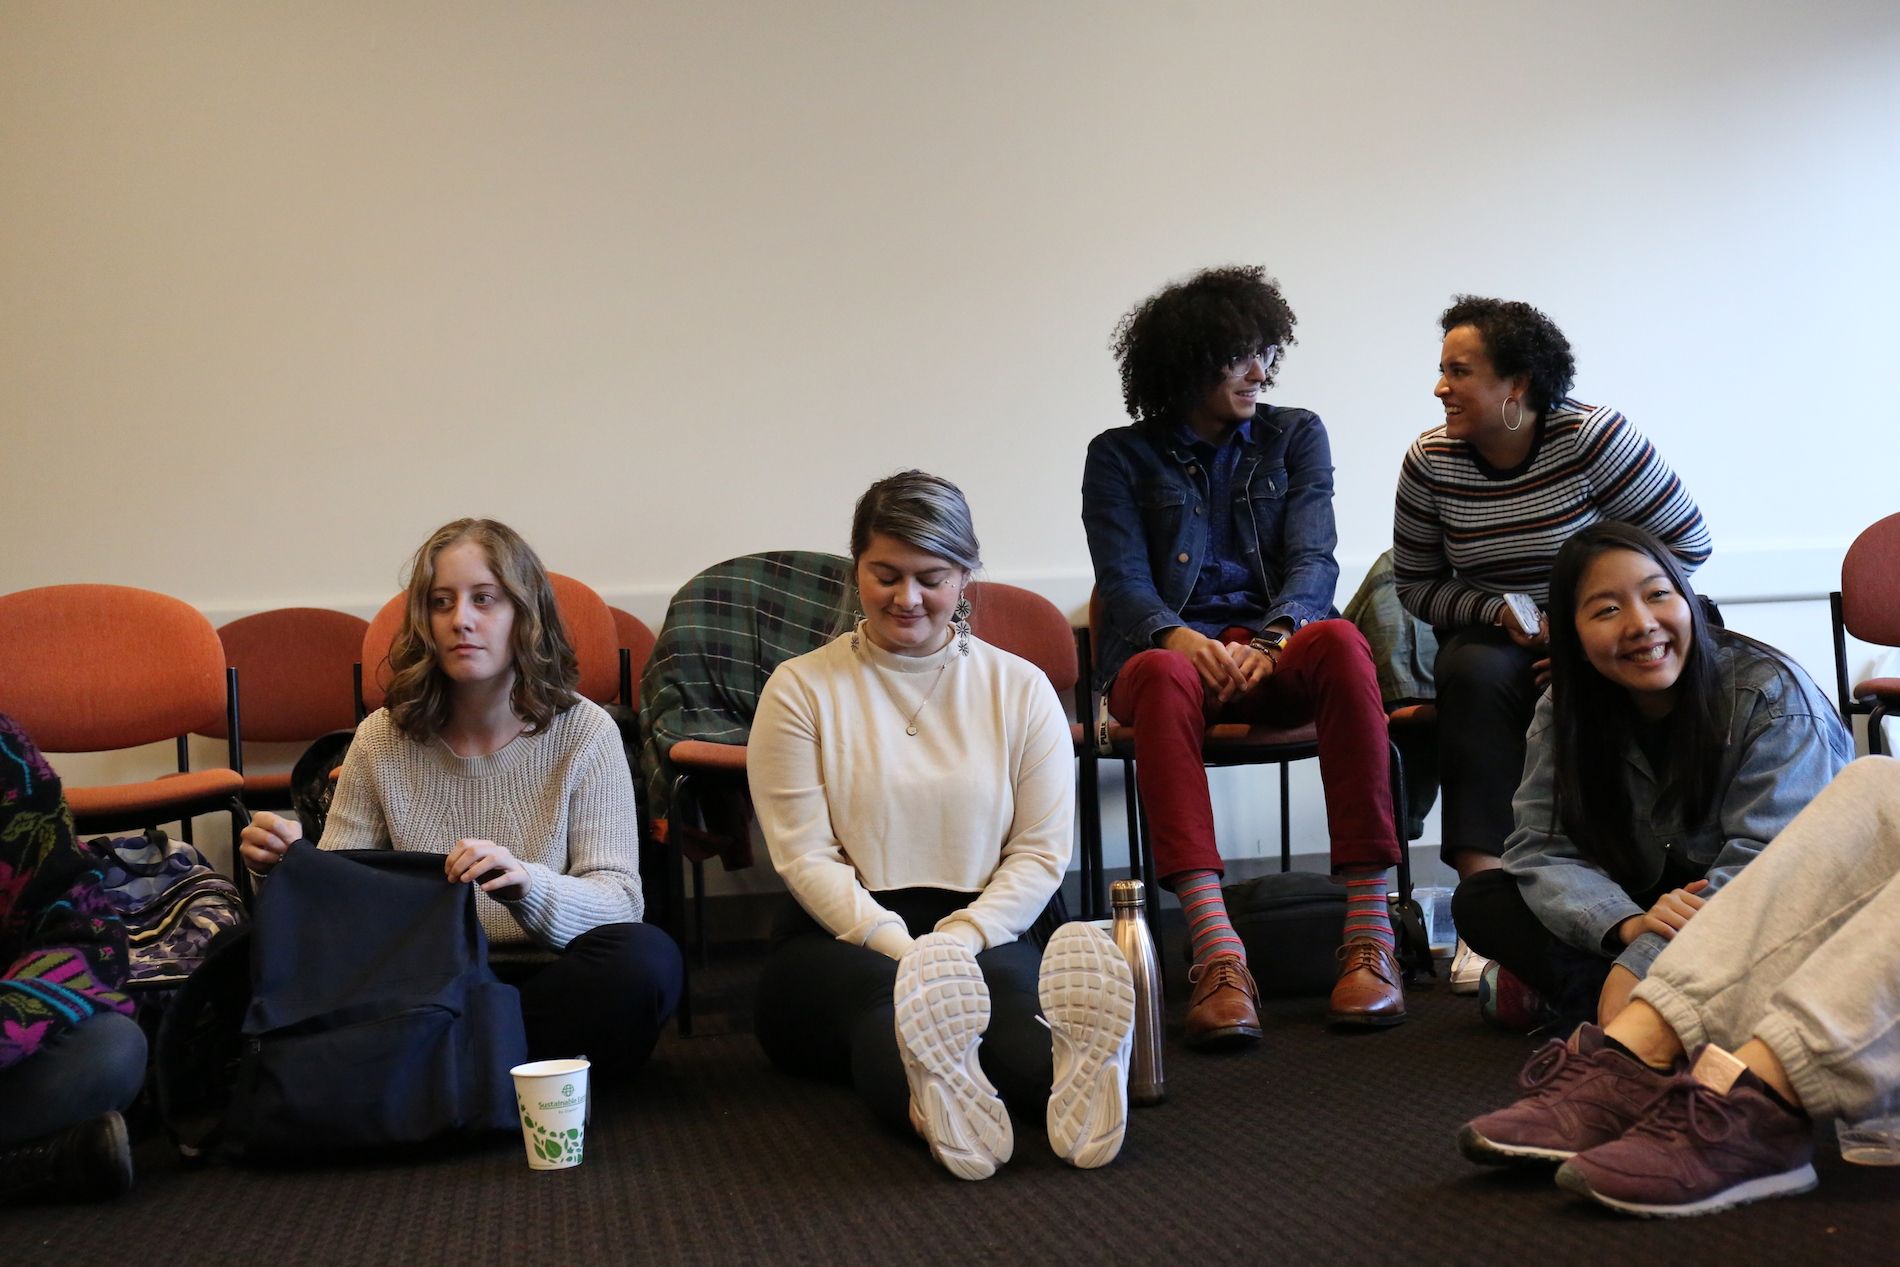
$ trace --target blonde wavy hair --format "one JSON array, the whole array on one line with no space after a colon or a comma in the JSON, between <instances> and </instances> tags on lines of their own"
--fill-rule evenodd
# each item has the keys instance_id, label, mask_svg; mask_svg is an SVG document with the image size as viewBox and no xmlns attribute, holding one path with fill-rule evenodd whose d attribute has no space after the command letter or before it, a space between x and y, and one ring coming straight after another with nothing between
<instances>
[{"instance_id":1,"label":"blonde wavy hair","mask_svg":"<svg viewBox=\"0 0 1900 1267\"><path fill-rule=\"evenodd\" d=\"M540 731L574 702L579 675L577 656L566 633L545 568L531 547L513 529L497 521L467 517L440 527L420 546L408 567L404 619L388 653L393 677L386 695L386 706L397 729L407 737L424 743L439 734L448 721L450 679L440 670L439 653L430 624L430 597L436 583L435 561L442 550L466 540L479 544L515 612L509 641L516 674L510 701L514 713L533 731Z\"/></svg>"}]
</instances>

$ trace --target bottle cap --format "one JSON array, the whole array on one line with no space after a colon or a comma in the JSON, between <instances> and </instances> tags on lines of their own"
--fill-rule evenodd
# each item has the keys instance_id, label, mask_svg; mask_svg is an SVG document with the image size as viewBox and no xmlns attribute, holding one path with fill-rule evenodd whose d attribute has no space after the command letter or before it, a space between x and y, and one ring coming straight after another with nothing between
<instances>
[{"instance_id":1,"label":"bottle cap","mask_svg":"<svg viewBox=\"0 0 1900 1267\"><path fill-rule=\"evenodd\" d=\"M1111 885L1111 905L1116 908L1129 908L1142 909L1146 907L1142 881L1133 879L1114 880Z\"/></svg>"}]
</instances>

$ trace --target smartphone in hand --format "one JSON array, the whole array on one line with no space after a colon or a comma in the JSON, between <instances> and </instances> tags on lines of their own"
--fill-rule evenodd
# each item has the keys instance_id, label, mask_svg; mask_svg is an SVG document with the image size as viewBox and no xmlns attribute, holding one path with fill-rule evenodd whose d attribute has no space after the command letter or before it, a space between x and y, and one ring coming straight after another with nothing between
<instances>
[{"instance_id":1,"label":"smartphone in hand","mask_svg":"<svg viewBox=\"0 0 1900 1267\"><path fill-rule=\"evenodd\" d=\"M1528 595L1518 592L1511 592L1503 595L1507 610L1520 631L1527 637L1536 637L1540 631L1541 617L1537 605Z\"/></svg>"}]
</instances>

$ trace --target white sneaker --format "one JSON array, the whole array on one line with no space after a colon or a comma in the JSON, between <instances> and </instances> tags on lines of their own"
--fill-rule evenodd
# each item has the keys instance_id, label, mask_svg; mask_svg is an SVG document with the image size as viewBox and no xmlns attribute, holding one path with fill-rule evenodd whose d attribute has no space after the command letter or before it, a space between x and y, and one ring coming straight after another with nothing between
<instances>
[{"instance_id":1,"label":"white sneaker","mask_svg":"<svg viewBox=\"0 0 1900 1267\"><path fill-rule=\"evenodd\" d=\"M991 1018L990 998L981 971L967 945L950 934L931 933L917 939L900 961L894 990L895 1032L911 1095L911 1119L929 1144L933 1157L954 1175L971 1180L987 1178L1012 1155L1013 1135L1009 1114L977 1061L977 1045Z\"/></svg>"},{"instance_id":2,"label":"white sneaker","mask_svg":"<svg viewBox=\"0 0 1900 1267\"><path fill-rule=\"evenodd\" d=\"M1455 995L1473 995L1478 993L1480 979L1485 969L1492 961L1473 952L1461 937L1457 942L1449 970L1450 991Z\"/></svg>"},{"instance_id":3,"label":"white sneaker","mask_svg":"<svg viewBox=\"0 0 1900 1267\"><path fill-rule=\"evenodd\" d=\"M1043 952L1038 992L1044 1018L1052 1034L1054 1077L1046 1116L1051 1148L1076 1168L1095 1168L1114 1160L1124 1140L1128 1109L1127 1084L1135 1021L1133 978L1128 963L1112 939L1092 923L1072 922L1059 927Z\"/></svg>"}]
</instances>

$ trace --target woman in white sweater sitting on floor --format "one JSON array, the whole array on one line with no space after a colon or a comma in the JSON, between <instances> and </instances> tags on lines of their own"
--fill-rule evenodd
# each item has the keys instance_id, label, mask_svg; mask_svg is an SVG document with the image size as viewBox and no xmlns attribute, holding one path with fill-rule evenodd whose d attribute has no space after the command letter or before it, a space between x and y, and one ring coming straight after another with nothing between
<instances>
[{"instance_id":1,"label":"woman in white sweater sitting on floor","mask_svg":"<svg viewBox=\"0 0 1900 1267\"><path fill-rule=\"evenodd\" d=\"M416 553L410 571L403 624L391 646L388 703L358 726L319 845L325 849L393 849L443 853L446 881L479 886L478 909L498 976L520 988L530 1054L535 1059L587 1055L603 1076L627 1073L644 1063L679 999L683 962L671 938L641 921L637 816L629 767L615 724L600 707L575 694L578 666L541 561L517 533L496 521L463 518L436 531ZM297 821L261 812L241 834L240 852L253 872L266 874L303 833Z\"/></svg>"},{"instance_id":2,"label":"woman in white sweater sitting on floor","mask_svg":"<svg viewBox=\"0 0 1900 1267\"><path fill-rule=\"evenodd\" d=\"M1058 891L1071 852L1073 779L1071 734L1050 681L1034 665L971 636L965 588L981 562L967 504L955 484L912 470L877 482L857 503L850 540L863 616L852 631L777 668L765 688L747 745L750 789L773 863L796 901L760 982L756 1032L775 1064L794 1072L851 1081L878 1119L924 1137L938 1161L962 1179L984 1179L1012 1154L1013 1130L1004 1102L1045 1112L1053 1149L1077 1167L1101 1166L1117 1155L1125 1132L1127 1058L1133 1022L1130 972L1110 939L1093 925L1065 924L1042 951L1025 936Z\"/></svg>"}]
</instances>

